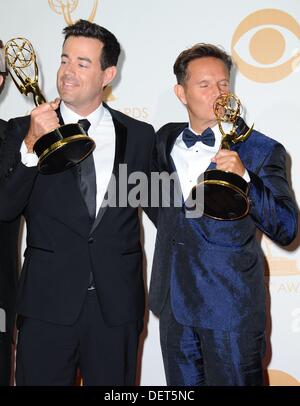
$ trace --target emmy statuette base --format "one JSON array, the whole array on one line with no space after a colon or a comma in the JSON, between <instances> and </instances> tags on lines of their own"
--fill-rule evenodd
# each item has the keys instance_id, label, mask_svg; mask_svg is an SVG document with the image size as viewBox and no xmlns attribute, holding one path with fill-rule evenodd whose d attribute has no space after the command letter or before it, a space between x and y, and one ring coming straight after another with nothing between
<instances>
[{"instance_id":1,"label":"emmy statuette base","mask_svg":"<svg viewBox=\"0 0 300 406\"><path fill-rule=\"evenodd\" d=\"M204 206L203 213L207 216L219 220L236 220L245 217L249 210L249 202L248 195L249 187L247 182L240 176L231 172L219 170L211 170L204 172L203 180L192 189L192 197L204 195ZM196 192L195 188L202 188L199 190Z\"/></svg>"},{"instance_id":2,"label":"emmy statuette base","mask_svg":"<svg viewBox=\"0 0 300 406\"><path fill-rule=\"evenodd\" d=\"M77 123L75 124L70 124L64 125L42 136L34 145L34 150L39 158L38 169L42 174L54 174L66 170L80 162L91 153L95 147L95 143Z\"/></svg>"}]
</instances>

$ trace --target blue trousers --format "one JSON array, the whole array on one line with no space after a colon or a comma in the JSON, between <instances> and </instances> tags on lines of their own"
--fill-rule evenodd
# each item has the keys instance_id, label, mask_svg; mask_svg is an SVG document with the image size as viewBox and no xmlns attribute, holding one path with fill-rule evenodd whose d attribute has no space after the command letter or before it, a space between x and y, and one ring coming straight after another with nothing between
<instances>
[{"instance_id":1,"label":"blue trousers","mask_svg":"<svg viewBox=\"0 0 300 406\"><path fill-rule=\"evenodd\" d=\"M169 300L160 315L160 338L167 385L172 386L263 386L263 375L262 360L265 350L265 341L264 332L249 332L245 331L237 332L215 330L186 326L178 323L174 317Z\"/></svg>"}]
</instances>

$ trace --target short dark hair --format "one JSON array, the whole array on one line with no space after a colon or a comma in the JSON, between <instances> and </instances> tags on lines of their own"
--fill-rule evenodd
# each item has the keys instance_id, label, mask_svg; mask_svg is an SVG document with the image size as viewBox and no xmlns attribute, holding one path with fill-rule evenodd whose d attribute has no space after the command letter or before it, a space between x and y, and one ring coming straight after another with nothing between
<instances>
[{"instance_id":1,"label":"short dark hair","mask_svg":"<svg viewBox=\"0 0 300 406\"><path fill-rule=\"evenodd\" d=\"M228 70L229 74L232 66L232 60L230 56L222 49L214 45L206 43L198 43L191 47L181 52L177 58L173 67L173 71L176 76L178 84L183 84L187 78L187 69L188 65L191 61L199 58L208 57L213 57L222 60Z\"/></svg>"},{"instance_id":2,"label":"short dark hair","mask_svg":"<svg viewBox=\"0 0 300 406\"><path fill-rule=\"evenodd\" d=\"M104 70L109 67L117 65L118 59L120 52L120 45L114 34L113 34L105 28L100 26L97 24L89 22L90 21L80 19L79 21L72 25L64 28L63 33L65 36L64 43L69 36L81 37L85 37L98 39L103 45L100 62L102 70Z\"/></svg>"}]
</instances>

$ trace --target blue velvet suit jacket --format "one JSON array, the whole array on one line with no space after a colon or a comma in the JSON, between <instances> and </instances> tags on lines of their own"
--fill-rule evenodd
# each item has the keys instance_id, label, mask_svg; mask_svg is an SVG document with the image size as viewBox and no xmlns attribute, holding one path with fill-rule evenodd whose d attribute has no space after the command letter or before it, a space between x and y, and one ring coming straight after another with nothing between
<instances>
[{"instance_id":1,"label":"blue velvet suit jacket","mask_svg":"<svg viewBox=\"0 0 300 406\"><path fill-rule=\"evenodd\" d=\"M186 218L184 207L160 208L157 234L150 287L149 304L153 312L159 315L169 294L174 315L180 324L205 328L237 331L244 329L251 331L263 331L265 323L264 259L260 245L256 238L257 228L274 241L282 245L288 245L294 238L297 231L297 210L286 177L286 153L284 147L274 140L254 130L251 135L245 142L235 145L232 149L237 151L251 178L249 197L251 204L249 214L242 219L231 221L214 220L205 216L197 218ZM156 151L157 157L156 162L157 170L171 173L174 167L170 156L175 140L188 123L169 123L158 130Z\"/></svg>"}]
</instances>

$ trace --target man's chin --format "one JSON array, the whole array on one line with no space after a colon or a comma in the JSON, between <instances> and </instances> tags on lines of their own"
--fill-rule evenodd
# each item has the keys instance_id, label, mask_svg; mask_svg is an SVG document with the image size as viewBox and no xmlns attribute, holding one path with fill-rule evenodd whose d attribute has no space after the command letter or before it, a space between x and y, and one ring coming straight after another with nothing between
<instances>
[{"instance_id":1,"label":"man's chin","mask_svg":"<svg viewBox=\"0 0 300 406\"><path fill-rule=\"evenodd\" d=\"M69 89L62 89L64 90L59 89L58 91L61 99L64 100L74 100L79 96L75 94L74 91L73 91Z\"/></svg>"},{"instance_id":2,"label":"man's chin","mask_svg":"<svg viewBox=\"0 0 300 406\"><path fill-rule=\"evenodd\" d=\"M78 99L74 97L71 97L71 96L64 93L61 93L60 96L61 100L67 105L71 105L76 104L76 100L78 103Z\"/></svg>"}]
</instances>

